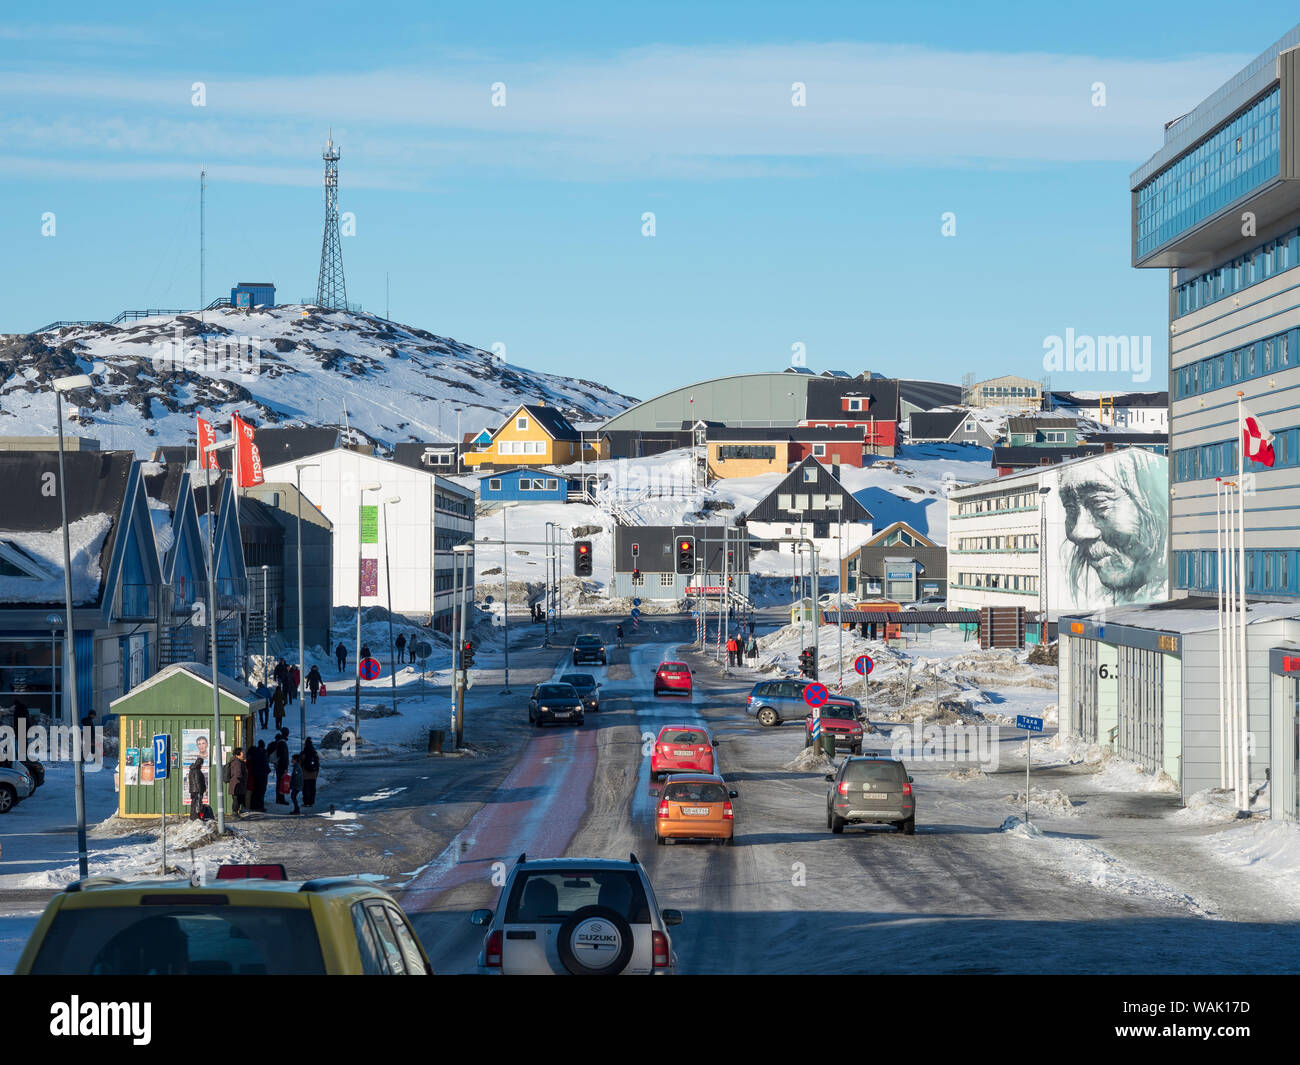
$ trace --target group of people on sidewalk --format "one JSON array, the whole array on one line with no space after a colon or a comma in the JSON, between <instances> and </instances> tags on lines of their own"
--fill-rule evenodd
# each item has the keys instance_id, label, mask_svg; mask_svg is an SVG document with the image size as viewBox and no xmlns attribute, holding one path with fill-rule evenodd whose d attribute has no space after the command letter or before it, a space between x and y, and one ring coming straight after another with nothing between
<instances>
[{"instance_id":1,"label":"group of people on sidewalk","mask_svg":"<svg viewBox=\"0 0 1300 1065\"><path fill-rule=\"evenodd\" d=\"M308 736L300 752L291 755L288 743L290 733L287 728L280 728L268 747L266 740L259 740L257 746L246 751L242 746L235 747L223 770L222 783L231 795L231 815L237 818L246 811L266 811L265 793L273 774L276 784L276 805L288 805L292 798L293 809L288 813L296 815L301 813L301 806L314 807L321 757ZM187 781L190 798L190 816L193 821L202 816L204 794L208 784L203 768L203 759L199 756L190 768Z\"/></svg>"},{"instance_id":2,"label":"group of people on sidewalk","mask_svg":"<svg viewBox=\"0 0 1300 1065\"><path fill-rule=\"evenodd\" d=\"M743 637L732 636L728 640L726 646L729 666L742 666L746 657L757 660L759 652L757 643L752 634L747 648Z\"/></svg>"},{"instance_id":3,"label":"group of people on sidewalk","mask_svg":"<svg viewBox=\"0 0 1300 1065\"><path fill-rule=\"evenodd\" d=\"M275 666L270 679L274 680L274 687L269 687L265 682L257 689L264 701L258 711L260 722L259 728L268 728L268 717L273 715L277 732L282 728L287 706L303 697L300 688L302 680L298 665L289 665L282 657ZM312 705L316 703L319 694L323 694L325 685L317 666L313 665L307 674L306 685Z\"/></svg>"}]
</instances>

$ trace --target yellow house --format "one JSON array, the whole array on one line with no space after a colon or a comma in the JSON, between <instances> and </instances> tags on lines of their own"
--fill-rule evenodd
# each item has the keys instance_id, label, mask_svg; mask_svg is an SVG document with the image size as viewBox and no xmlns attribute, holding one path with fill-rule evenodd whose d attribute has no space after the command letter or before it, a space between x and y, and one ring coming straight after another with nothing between
<instances>
[{"instance_id":1,"label":"yellow house","mask_svg":"<svg viewBox=\"0 0 1300 1065\"><path fill-rule=\"evenodd\" d=\"M584 440L582 435L557 409L538 404L519 406L494 432L489 443L480 449L466 452L462 459L466 466L526 466L563 465L609 457L607 439Z\"/></svg>"}]
</instances>

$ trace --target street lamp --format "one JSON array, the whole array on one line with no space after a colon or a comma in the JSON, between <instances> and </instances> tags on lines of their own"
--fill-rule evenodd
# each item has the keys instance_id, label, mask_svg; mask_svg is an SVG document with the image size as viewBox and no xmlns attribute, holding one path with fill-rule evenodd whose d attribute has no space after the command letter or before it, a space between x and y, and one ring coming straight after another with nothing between
<instances>
[{"instance_id":1,"label":"street lamp","mask_svg":"<svg viewBox=\"0 0 1300 1065\"><path fill-rule=\"evenodd\" d=\"M383 501L384 527L384 559L387 593L389 637L390 641L390 670L393 712L397 714L396 703L396 677L392 619L391 578L391 571L389 561L389 544L387 510L387 504L397 504L401 502L401 496L393 496Z\"/></svg>"},{"instance_id":2,"label":"street lamp","mask_svg":"<svg viewBox=\"0 0 1300 1065\"><path fill-rule=\"evenodd\" d=\"M65 656L70 679L68 684L70 725L76 730L77 742L73 743L74 759L74 797L77 827L79 874L82 879L88 877L84 776L82 753L75 651L70 542L67 508L64 463L64 447L62 417L62 395L70 391L92 387L90 376L82 374L65 377L51 382L56 394L56 409L58 429L59 482L64 562L64 583L66 622L65 627Z\"/></svg>"},{"instance_id":3,"label":"street lamp","mask_svg":"<svg viewBox=\"0 0 1300 1065\"><path fill-rule=\"evenodd\" d=\"M214 802L218 836L224 833L224 793L216 767L224 764L221 739L219 701L216 620L216 588L217 578L213 558L213 541L215 521L210 499L211 467L217 463L216 453L234 448L237 442L232 439L207 445L204 450L207 461L203 463L205 487L205 504L208 528L207 545L208 605L207 609L210 645L210 660L213 703L213 724L209 744L209 761L208 765L209 795Z\"/></svg>"},{"instance_id":4,"label":"street lamp","mask_svg":"<svg viewBox=\"0 0 1300 1065\"><path fill-rule=\"evenodd\" d=\"M314 463L295 463L297 498L297 602L298 641L299 649L298 662L302 678L305 682L304 613L303 606L303 584L301 510L302 495L301 484L301 471L306 468L320 468L320 464ZM305 702L299 694L301 736L304 744L307 736L306 707Z\"/></svg>"},{"instance_id":5,"label":"street lamp","mask_svg":"<svg viewBox=\"0 0 1300 1065\"><path fill-rule=\"evenodd\" d=\"M362 599L362 523L364 503L364 495L367 491L376 492L382 489L382 482L371 482L360 486L358 507L357 554L357 566L358 570L357 587L356 656L356 670L354 716L354 736L359 738L360 732L359 723L361 679L361 655Z\"/></svg>"},{"instance_id":6,"label":"street lamp","mask_svg":"<svg viewBox=\"0 0 1300 1065\"><path fill-rule=\"evenodd\" d=\"M464 700L465 682L463 660L464 653L469 577L473 563L473 543L456 545L452 549L453 555L461 558L460 602L459 607L459 626L453 656L453 681L455 695L452 728L455 749L460 750L463 735ZM455 669L458 655L461 666L460 670Z\"/></svg>"}]
</instances>

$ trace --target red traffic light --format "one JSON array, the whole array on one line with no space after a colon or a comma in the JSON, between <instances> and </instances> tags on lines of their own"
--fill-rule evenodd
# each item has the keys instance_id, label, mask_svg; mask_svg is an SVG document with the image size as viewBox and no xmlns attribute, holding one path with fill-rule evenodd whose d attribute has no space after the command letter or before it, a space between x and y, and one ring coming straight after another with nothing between
<instances>
[{"instance_id":1,"label":"red traffic light","mask_svg":"<svg viewBox=\"0 0 1300 1065\"><path fill-rule=\"evenodd\" d=\"M691 549L691 541L687 540L682 540L679 544L679 550L683 551L687 551Z\"/></svg>"},{"instance_id":2,"label":"red traffic light","mask_svg":"<svg viewBox=\"0 0 1300 1065\"><path fill-rule=\"evenodd\" d=\"M586 543L578 543L578 550L580 554L584 554L588 553L589 549L589 545Z\"/></svg>"}]
</instances>

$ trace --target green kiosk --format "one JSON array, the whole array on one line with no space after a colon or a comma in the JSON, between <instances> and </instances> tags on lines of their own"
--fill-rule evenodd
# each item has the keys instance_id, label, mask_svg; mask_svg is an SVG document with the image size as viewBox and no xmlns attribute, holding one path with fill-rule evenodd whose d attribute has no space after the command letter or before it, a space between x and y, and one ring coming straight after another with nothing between
<instances>
[{"instance_id":1,"label":"green kiosk","mask_svg":"<svg viewBox=\"0 0 1300 1065\"><path fill-rule=\"evenodd\" d=\"M159 818L165 797L167 815L189 816L190 796L184 781L197 755L203 757L205 770L210 767L210 737L213 719L212 670L206 665L191 662L170 665L110 704L110 711L119 717L118 816L126 818ZM254 735L254 714L263 699L242 682L217 674L223 760L236 745L247 748ZM170 763L165 781L154 780L153 736L165 734L170 737Z\"/></svg>"}]
</instances>

